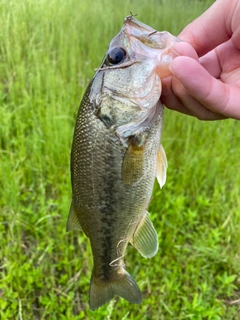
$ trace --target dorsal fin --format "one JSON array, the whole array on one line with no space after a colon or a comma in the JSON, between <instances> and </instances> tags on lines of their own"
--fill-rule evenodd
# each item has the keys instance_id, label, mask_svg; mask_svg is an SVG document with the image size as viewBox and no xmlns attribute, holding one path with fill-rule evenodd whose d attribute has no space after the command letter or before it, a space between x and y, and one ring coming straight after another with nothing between
<instances>
[{"instance_id":1,"label":"dorsal fin","mask_svg":"<svg viewBox=\"0 0 240 320\"><path fill-rule=\"evenodd\" d=\"M82 228L78 219L77 216L76 212L74 208L73 202L72 201L71 205L68 218L67 223L66 231L69 232L67 231L78 230L82 230Z\"/></svg>"}]
</instances>

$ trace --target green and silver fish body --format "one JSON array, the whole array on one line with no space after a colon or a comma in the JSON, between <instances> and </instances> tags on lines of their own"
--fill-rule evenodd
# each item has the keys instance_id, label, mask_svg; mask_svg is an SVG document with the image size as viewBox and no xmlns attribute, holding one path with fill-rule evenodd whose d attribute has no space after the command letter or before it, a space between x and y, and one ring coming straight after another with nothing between
<instances>
[{"instance_id":1,"label":"green and silver fish body","mask_svg":"<svg viewBox=\"0 0 240 320\"><path fill-rule=\"evenodd\" d=\"M163 118L163 107L160 102L161 88L161 74L167 74L167 65L170 60L172 45L178 40L167 32L158 32L130 16L125 19L124 24L120 32L111 42L105 58L86 91L81 103L76 122L71 155L71 173L73 194L71 207L67 224L67 230L82 229L90 240L93 256L94 264L90 287L90 307L93 311L113 298L115 294L120 296L132 303L140 303L142 298L140 290L135 282L125 269L124 258L128 242L132 243L135 248L145 257L152 257L158 252L158 241L157 234L146 210L150 202L155 176L162 188L166 179L167 162L165 153L160 143Z\"/></svg>"}]
</instances>

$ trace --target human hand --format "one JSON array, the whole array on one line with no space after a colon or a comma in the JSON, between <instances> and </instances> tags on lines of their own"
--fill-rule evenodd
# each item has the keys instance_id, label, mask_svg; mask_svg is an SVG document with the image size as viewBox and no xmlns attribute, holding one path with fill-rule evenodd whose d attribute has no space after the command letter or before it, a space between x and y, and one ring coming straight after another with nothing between
<instances>
[{"instance_id":1,"label":"human hand","mask_svg":"<svg viewBox=\"0 0 240 320\"><path fill-rule=\"evenodd\" d=\"M195 116L202 120L216 120L230 117L231 118L240 119L240 26L239 22L240 10L240 2L237 0L217 0L207 11L183 30L179 36L184 42L176 44L173 50L173 60L170 65L170 69L173 75L167 78L162 79L163 88L161 100L168 108L176 110L183 113Z\"/></svg>"}]
</instances>

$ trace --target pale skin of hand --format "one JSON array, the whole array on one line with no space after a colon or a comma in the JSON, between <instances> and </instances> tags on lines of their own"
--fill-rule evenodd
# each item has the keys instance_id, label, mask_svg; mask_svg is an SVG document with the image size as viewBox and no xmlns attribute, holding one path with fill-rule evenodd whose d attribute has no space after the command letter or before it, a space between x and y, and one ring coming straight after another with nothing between
<instances>
[{"instance_id":1,"label":"pale skin of hand","mask_svg":"<svg viewBox=\"0 0 240 320\"><path fill-rule=\"evenodd\" d=\"M217 0L209 9L185 28L178 37L184 41L175 45L173 49L173 60L169 67L173 75L162 80L163 87L161 101L170 109L176 110L183 113L194 116L202 120L217 120L227 118L231 118L240 119L240 14L240 0Z\"/></svg>"}]
</instances>

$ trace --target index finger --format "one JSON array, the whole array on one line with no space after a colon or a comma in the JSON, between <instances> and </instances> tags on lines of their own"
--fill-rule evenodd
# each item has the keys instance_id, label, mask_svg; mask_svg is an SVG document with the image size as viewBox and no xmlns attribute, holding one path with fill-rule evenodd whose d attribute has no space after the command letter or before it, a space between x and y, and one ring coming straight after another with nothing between
<instances>
[{"instance_id":1,"label":"index finger","mask_svg":"<svg viewBox=\"0 0 240 320\"><path fill-rule=\"evenodd\" d=\"M212 6L199 17L191 23L180 33L179 38L191 44L197 52L200 57L205 54L220 44L230 39L232 35L232 31L231 24L235 9L238 1L234 0L226 1L228 0L217 0Z\"/></svg>"}]
</instances>

